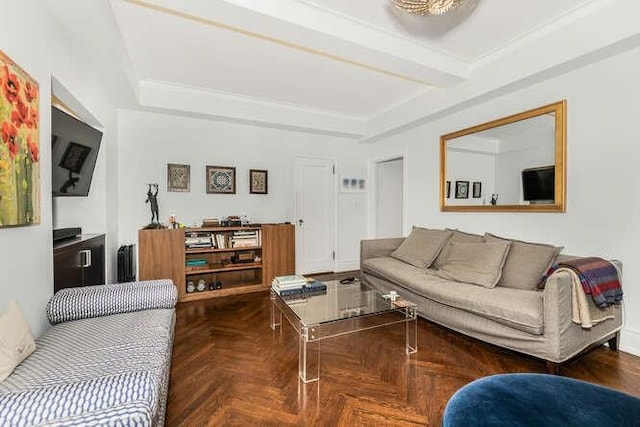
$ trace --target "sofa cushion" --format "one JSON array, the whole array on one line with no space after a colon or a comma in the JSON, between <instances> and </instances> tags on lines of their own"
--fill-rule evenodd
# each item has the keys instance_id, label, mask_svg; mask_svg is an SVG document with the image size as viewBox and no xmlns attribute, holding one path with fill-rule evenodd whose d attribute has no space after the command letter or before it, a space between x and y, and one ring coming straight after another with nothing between
<instances>
[{"instance_id":1,"label":"sofa cushion","mask_svg":"<svg viewBox=\"0 0 640 427\"><path fill-rule=\"evenodd\" d=\"M502 287L488 288L449 280L428 274L422 269L417 268L390 257L380 257L365 260L362 265L364 273L380 277L421 296L451 307L467 311L477 315L530 334L540 335L544 332L543 313L543 292L515 289Z\"/></svg>"},{"instance_id":2,"label":"sofa cushion","mask_svg":"<svg viewBox=\"0 0 640 427\"><path fill-rule=\"evenodd\" d=\"M506 259L511 244L508 240L503 242L481 243L466 243L452 242L449 246L449 253L446 262L437 270L429 270L429 274L433 274L443 278L483 286L489 288L495 287L500 279L502 274L502 269Z\"/></svg>"},{"instance_id":3,"label":"sofa cushion","mask_svg":"<svg viewBox=\"0 0 640 427\"><path fill-rule=\"evenodd\" d=\"M37 341L38 349L0 385L0 393L20 391L40 387L45 387L72 382L79 382L116 374L134 372L150 372L154 377L154 383L158 388L162 386L162 378L169 366L173 339L174 309L157 309L66 322L50 327Z\"/></svg>"},{"instance_id":4,"label":"sofa cushion","mask_svg":"<svg viewBox=\"0 0 640 427\"><path fill-rule=\"evenodd\" d=\"M30 355L36 349L34 338L27 322L23 316L16 302L12 300L9 302L7 310L0 318L0 383L6 379L20 363Z\"/></svg>"},{"instance_id":5,"label":"sofa cushion","mask_svg":"<svg viewBox=\"0 0 640 427\"><path fill-rule=\"evenodd\" d=\"M451 236L446 244L445 244L440 253L436 258L432 266L438 269L442 267L446 262L450 249L450 244L454 242L467 243L481 243L485 241L484 236L462 232L458 230L445 229L452 232Z\"/></svg>"},{"instance_id":6,"label":"sofa cushion","mask_svg":"<svg viewBox=\"0 0 640 427\"><path fill-rule=\"evenodd\" d=\"M414 226L410 234L395 251L391 252L391 256L405 262L417 267L424 268L429 267L451 235L451 231L437 230L432 230Z\"/></svg>"},{"instance_id":7,"label":"sofa cushion","mask_svg":"<svg viewBox=\"0 0 640 427\"><path fill-rule=\"evenodd\" d=\"M525 289L532 290L536 289L543 275L553 263L562 248L546 244L533 243L517 240L510 240L498 237L488 233L484 235L487 242L511 242L511 247L507 256L503 269L502 276L497 286L501 286L518 289Z\"/></svg>"}]
</instances>

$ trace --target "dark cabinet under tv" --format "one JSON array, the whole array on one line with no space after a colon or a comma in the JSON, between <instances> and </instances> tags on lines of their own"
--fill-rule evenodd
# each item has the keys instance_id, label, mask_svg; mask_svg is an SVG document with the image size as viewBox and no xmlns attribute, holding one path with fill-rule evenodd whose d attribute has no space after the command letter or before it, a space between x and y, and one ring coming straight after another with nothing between
<instances>
[{"instance_id":1,"label":"dark cabinet under tv","mask_svg":"<svg viewBox=\"0 0 640 427\"><path fill-rule=\"evenodd\" d=\"M64 288L93 285L105 284L105 234L98 235L82 235L78 237L54 243L54 292Z\"/></svg>"}]
</instances>

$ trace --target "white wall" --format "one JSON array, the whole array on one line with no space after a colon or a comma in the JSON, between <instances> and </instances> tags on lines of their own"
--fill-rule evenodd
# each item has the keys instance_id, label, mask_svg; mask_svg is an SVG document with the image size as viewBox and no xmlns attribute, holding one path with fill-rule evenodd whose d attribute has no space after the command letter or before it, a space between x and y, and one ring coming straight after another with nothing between
<instances>
[{"instance_id":1,"label":"white wall","mask_svg":"<svg viewBox=\"0 0 640 427\"><path fill-rule=\"evenodd\" d=\"M452 227L473 232L490 231L499 235L565 246L564 253L622 259L624 263L624 284L626 316L621 346L623 350L640 355L640 266L637 262L637 249L640 236L640 198L634 197L638 192L640 147L635 127L640 106L640 50L633 50L537 84L502 96L393 136L371 146L370 157L375 159L403 148L407 152L406 165L409 171L407 208L409 224ZM568 100L567 181L567 213L446 213L438 210L439 135L561 100Z\"/></svg>"},{"instance_id":2,"label":"white wall","mask_svg":"<svg viewBox=\"0 0 640 427\"><path fill-rule=\"evenodd\" d=\"M404 171L402 158L389 160L376 163L376 210L375 214L376 222L376 237L380 238L401 236L403 233L403 177Z\"/></svg>"},{"instance_id":3,"label":"white wall","mask_svg":"<svg viewBox=\"0 0 640 427\"><path fill-rule=\"evenodd\" d=\"M136 242L138 230L150 222L150 208L145 202L148 183L160 183L159 200L160 222L167 222L169 214L176 214L179 221L189 225L199 225L203 218L219 218L230 215L246 214L252 222L294 222L293 160L295 156L310 156L336 158L338 167L337 176L364 176L366 169L366 147L344 138L238 124L127 110L120 110L119 115L119 200L120 212L119 217L120 243ZM366 194L338 193L338 242L337 252L338 270L358 268L360 239L366 234ZM236 194L205 194L205 165L231 166L236 168ZM167 192L167 163L189 164L191 168L191 192ZM248 181L249 169L268 169L268 195L249 194Z\"/></svg>"},{"instance_id":4,"label":"white wall","mask_svg":"<svg viewBox=\"0 0 640 427\"><path fill-rule=\"evenodd\" d=\"M90 61L75 49L73 40L68 38L68 29L59 27L47 12L40 1L24 0L3 2L2 14L5 19L0 28L1 49L40 83L40 157L42 222L38 226L0 229L0 310L4 310L9 299L17 299L34 333L38 336L47 326L45 311L46 303L53 292L52 233L52 207L50 173L51 146L50 110L51 88L51 75L55 77L66 86L89 111L110 129L103 144L104 152L102 159L108 152L108 146L113 144L115 109L111 103L110 95L100 83L102 70L92 66ZM83 216L92 218L91 231L105 232L105 203L85 199L85 204L76 203L72 210ZM103 160L99 160L92 190L105 196L106 167ZM60 218L61 222L77 223L63 214ZM28 17L28 29L25 29L25 17ZM59 206L58 213L66 209Z\"/></svg>"}]
</instances>

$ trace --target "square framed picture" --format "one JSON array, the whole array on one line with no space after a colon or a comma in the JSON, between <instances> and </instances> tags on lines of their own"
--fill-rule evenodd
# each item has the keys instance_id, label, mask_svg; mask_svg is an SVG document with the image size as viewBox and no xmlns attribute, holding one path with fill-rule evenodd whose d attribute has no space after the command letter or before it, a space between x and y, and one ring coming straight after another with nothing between
<instances>
[{"instance_id":1,"label":"square framed picture","mask_svg":"<svg viewBox=\"0 0 640 427\"><path fill-rule=\"evenodd\" d=\"M480 182L473 182L472 187L472 197L475 198L480 198L482 195L482 183Z\"/></svg>"},{"instance_id":2,"label":"square framed picture","mask_svg":"<svg viewBox=\"0 0 640 427\"><path fill-rule=\"evenodd\" d=\"M236 194L236 167L212 166L206 166L206 194Z\"/></svg>"},{"instance_id":3,"label":"square framed picture","mask_svg":"<svg viewBox=\"0 0 640 427\"><path fill-rule=\"evenodd\" d=\"M268 194L268 170L262 170L250 169L249 173L250 191L251 194Z\"/></svg>"},{"instance_id":4,"label":"square framed picture","mask_svg":"<svg viewBox=\"0 0 640 427\"><path fill-rule=\"evenodd\" d=\"M190 165L176 164L167 164L167 191L172 192L190 192Z\"/></svg>"},{"instance_id":5,"label":"square framed picture","mask_svg":"<svg viewBox=\"0 0 640 427\"><path fill-rule=\"evenodd\" d=\"M469 181L455 181L455 198L458 199L465 199L469 198Z\"/></svg>"}]
</instances>

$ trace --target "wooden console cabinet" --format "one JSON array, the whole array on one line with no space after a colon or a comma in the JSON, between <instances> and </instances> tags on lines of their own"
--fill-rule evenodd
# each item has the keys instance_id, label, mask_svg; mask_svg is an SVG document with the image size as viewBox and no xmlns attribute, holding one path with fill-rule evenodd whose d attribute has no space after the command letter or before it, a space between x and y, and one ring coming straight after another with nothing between
<instances>
[{"instance_id":1,"label":"wooden console cabinet","mask_svg":"<svg viewBox=\"0 0 640 427\"><path fill-rule=\"evenodd\" d=\"M54 257L54 292L64 288L93 285L105 284L105 234L98 235L82 235L79 237L54 243L53 253Z\"/></svg>"},{"instance_id":2,"label":"wooden console cabinet","mask_svg":"<svg viewBox=\"0 0 640 427\"><path fill-rule=\"evenodd\" d=\"M262 224L243 227L229 227L149 230L141 229L138 236L139 258L139 280L163 279L167 278L172 279L178 290L179 301L190 301L267 290L274 276L293 274L295 270L295 230L292 224ZM234 247L229 244L222 248L185 248L185 236L194 233L211 233L230 240L231 236L238 231L250 232L255 230L260 236L260 243L254 246ZM187 261L203 260L206 265L199 267L187 267ZM193 291L192 286L203 280L207 287L204 291ZM232 261L244 255L253 261L242 263ZM218 289L209 289L209 285L219 285Z\"/></svg>"}]
</instances>

